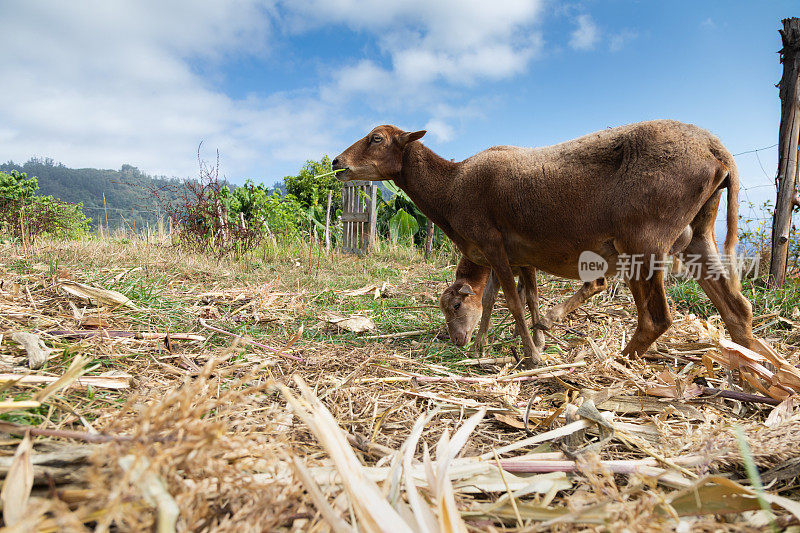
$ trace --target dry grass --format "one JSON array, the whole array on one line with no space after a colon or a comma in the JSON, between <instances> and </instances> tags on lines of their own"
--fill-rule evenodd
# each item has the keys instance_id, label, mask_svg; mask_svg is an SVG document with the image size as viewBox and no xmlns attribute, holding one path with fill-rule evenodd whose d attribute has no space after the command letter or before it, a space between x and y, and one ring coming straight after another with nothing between
<instances>
[{"instance_id":1,"label":"dry grass","mask_svg":"<svg viewBox=\"0 0 800 533\"><path fill-rule=\"evenodd\" d=\"M471 355L439 338L444 324L434 301L453 273L452 257L443 255L426 262L414 251L397 247L362 258L327 255L312 247L296 246L230 262L186 254L159 242L41 242L30 256L8 244L0 246L0 373L61 376L77 356L86 357L85 376L131 375L130 387L121 389L85 388L77 380L30 409L8 407L0 417L7 432L34 429L34 490L22 528L81 530L110 528L135 531L172 524L182 531L339 530L353 526L373 530L359 505L373 497L351 489L342 475L377 477L379 494L416 530L426 521L410 519L416 489L422 511L442 529L463 527L444 519L451 496L468 530L671 530L683 526L695 531L758 530L766 523L754 503L733 426L743 426L769 495L796 498L800 459L796 444L800 421L789 402L774 412L772 405L714 397L708 389L757 393L707 356L717 349L706 323L677 309L675 324L643 359L626 360L616 356L635 323L635 308L624 289L597 297L553 329L545 358L548 371L520 377L510 364L462 365ZM424 331L421 335L383 339L333 330L320 318L327 312L370 315L379 334ZM119 292L130 298L134 307L118 307L77 298L59 288L63 278ZM790 364L798 364L798 323L786 319L761 331ZM30 371L23 350L9 338L13 331L39 332L52 354L43 370ZM507 357L519 350L504 313L496 311L492 357ZM437 463L470 415L487 411L451 462ZM544 306L565 297L575 284L548 278L543 284ZM1 402L31 400L43 386L3 386ZM140 336L56 336L45 332L89 330L98 326L110 331L135 332ZM720 485L703 486L702 477L720 473L739 482L723 500ZM348 296L341 291L387 282L383 298ZM339 441L321 439L315 424L325 408L339 427L322 426ZM333 446L345 439L359 464L341 463ZM286 402L303 394L309 408L307 425ZM797 523L791 512L778 505L772 507L778 528ZM695 486L705 505L691 510L679 495ZM80 457L67 465L42 464L48 453ZM419 427L419 446L408 443L414 424L436 409L435 417ZM202 327L200 320L245 338L245 343ZM3 436L3 453L12 456L18 444L16 436ZM310 480L297 476L304 467L324 499L315 501ZM294 377L300 377L312 390L301 392ZM502 451L529 437L539 441ZM201 335L205 340L181 340L180 334ZM406 471L418 489L401 482ZM426 450L431 450L430 472L426 473Z\"/></svg>"}]
</instances>

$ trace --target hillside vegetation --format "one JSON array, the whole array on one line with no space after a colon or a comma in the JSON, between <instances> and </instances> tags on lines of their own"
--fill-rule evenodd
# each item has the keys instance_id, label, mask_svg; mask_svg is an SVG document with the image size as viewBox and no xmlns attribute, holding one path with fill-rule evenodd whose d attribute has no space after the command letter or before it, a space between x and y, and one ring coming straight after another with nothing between
<instances>
[{"instance_id":1,"label":"hillside vegetation","mask_svg":"<svg viewBox=\"0 0 800 533\"><path fill-rule=\"evenodd\" d=\"M92 226L97 227L101 220L105 223L105 216L107 212L109 227L113 230L119 227L133 226L135 221L137 228L143 228L149 225L155 228L158 223L159 213L164 214L158 201L150 192L154 189L162 189L169 198L179 198L183 185L182 180L160 176L153 176L140 172L138 168L124 163L119 170L87 168L75 169L67 167L48 158L33 158L24 164L9 162L0 165L0 171L16 170L38 178L39 189L38 194L51 196L64 202L73 203L83 203L83 212L93 221ZM103 194L107 203L104 210Z\"/></svg>"}]
</instances>

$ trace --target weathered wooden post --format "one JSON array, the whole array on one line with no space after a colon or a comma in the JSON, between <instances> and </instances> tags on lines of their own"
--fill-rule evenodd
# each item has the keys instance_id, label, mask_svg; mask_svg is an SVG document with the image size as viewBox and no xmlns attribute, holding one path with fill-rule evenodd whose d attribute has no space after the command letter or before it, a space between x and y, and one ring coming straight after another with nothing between
<instances>
[{"instance_id":1,"label":"weathered wooden post","mask_svg":"<svg viewBox=\"0 0 800 533\"><path fill-rule=\"evenodd\" d=\"M324 240L325 238L325 248L328 253L331 247L330 230L330 215L332 200L332 190L328 190L327 202L326 215Z\"/></svg>"},{"instance_id":2,"label":"weathered wooden post","mask_svg":"<svg viewBox=\"0 0 800 533\"><path fill-rule=\"evenodd\" d=\"M368 201L368 207L367 205L369 216L367 233L368 237L365 246L366 250L368 251L374 248L377 244L377 235L376 231L377 227L377 187L378 186L371 182L366 189Z\"/></svg>"},{"instance_id":3,"label":"weathered wooden post","mask_svg":"<svg viewBox=\"0 0 800 533\"><path fill-rule=\"evenodd\" d=\"M433 222L428 218L427 223L426 231L427 230L425 242L425 258L427 259L431 252L433 238L434 226Z\"/></svg>"},{"instance_id":4,"label":"weathered wooden post","mask_svg":"<svg viewBox=\"0 0 800 533\"><path fill-rule=\"evenodd\" d=\"M794 207L798 204L796 189L798 174L798 137L800 133L800 18L794 17L782 20L784 28L780 31L783 47L780 52L780 60L783 65L783 74L778 86L781 103L781 118L779 132L779 159L777 181L778 192L773 219L770 272L770 284L782 285L785 280L789 247L789 235Z\"/></svg>"},{"instance_id":5,"label":"weathered wooden post","mask_svg":"<svg viewBox=\"0 0 800 533\"><path fill-rule=\"evenodd\" d=\"M343 206L342 211L342 238L341 249L343 253L351 253L362 254L368 252L376 243L377 207L377 187L368 181L351 181L345 183L342 189Z\"/></svg>"}]
</instances>

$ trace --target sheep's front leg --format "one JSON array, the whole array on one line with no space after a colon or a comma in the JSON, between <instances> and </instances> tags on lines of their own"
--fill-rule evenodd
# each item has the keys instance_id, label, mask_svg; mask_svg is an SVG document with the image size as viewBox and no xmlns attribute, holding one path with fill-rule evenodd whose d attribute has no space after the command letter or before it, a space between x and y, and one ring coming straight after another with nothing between
<instances>
[{"instance_id":1,"label":"sheep's front leg","mask_svg":"<svg viewBox=\"0 0 800 533\"><path fill-rule=\"evenodd\" d=\"M486 338L493 308L499 288L498 280L493 271L491 271L489 278L482 295L482 313L474 347L475 353L482 354L487 340Z\"/></svg>"},{"instance_id":2,"label":"sheep's front leg","mask_svg":"<svg viewBox=\"0 0 800 533\"><path fill-rule=\"evenodd\" d=\"M518 284L518 294L521 288L523 289L520 294L520 298L524 298L530 311L533 325L540 323L540 316L538 296L538 286L536 276L536 268L522 267L520 270L520 280ZM540 350L544 347L544 333L540 328L534 329L533 338L535 346Z\"/></svg>"},{"instance_id":3,"label":"sheep's front leg","mask_svg":"<svg viewBox=\"0 0 800 533\"><path fill-rule=\"evenodd\" d=\"M585 282L580 289L567 300L550 309L540 321L534 321L534 328L550 330L555 323L560 321L590 298L595 295L605 290L608 286L605 278L600 278L590 282Z\"/></svg>"},{"instance_id":4,"label":"sheep's front leg","mask_svg":"<svg viewBox=\"0 0 800 533\"><path fill-rule=\"evenodd\" d=\"M517 292L514 276L499 232L497 232L486 248L482 250L485 258L490 258L490 265L498 280L506 297L507 305L515 321L522 338L524 358L523 364L528 367L535 367L541 364L540 352L534 344L532 337L525 321L523 304Z\"/></svg>"}]
</instances>

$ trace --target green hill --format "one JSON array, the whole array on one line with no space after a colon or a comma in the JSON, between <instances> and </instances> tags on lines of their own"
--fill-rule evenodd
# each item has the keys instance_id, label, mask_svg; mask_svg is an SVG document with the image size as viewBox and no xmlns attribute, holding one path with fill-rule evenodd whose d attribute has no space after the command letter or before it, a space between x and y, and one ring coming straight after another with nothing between
<instances>
[{"instance_id":1,"label":"green hill","mask_svg":"<svg viewBox=\"0 0 800 533\"><path fill-rule=\"evenodd\" d=\"M10 161L0 165L0 171L16 170L38 178L39 194L52 196L63 201L73 203L83 203L85 214L92 219L93 228L102 223L104 227L107 214L110 230L123 226L134 227L134 221L137 230L149 226L153 228L157 227L159 217L164 218L164 209L153 191L158 190L164 199L175 200L183 193L183 181L163 176L150 176L139 171L136 167L125 164L118 170L86 168L78 169L69 168L48 158L34 158L22 165Z\"/></svg>"},{"instance_id":2,"label":"green hill","mask_svg":"<svg viewBox=\"0 0 800 533\"><path fill-rule=\"evenodd\" d=\"M134 228L138 231L148 226L155 229L160 219L166 223L165 207L170 203L179 205L185 191L184 180L162 176L154 176L143 173L137 168L125 163L119 170L87 168L76 169L70 168L49 158L33 158L21 165L10 161L0 165L0 171L16 170L38 178L39 194L53 197L69 203L83 203L85 215L92 219L92 227L105 226L106 216L111 231L119 227ZM383 199L389 200L394 196L382 182L377 182ZM285 193L284 183L280 181L268 189Z\"/></svg>"}]
</instances>

